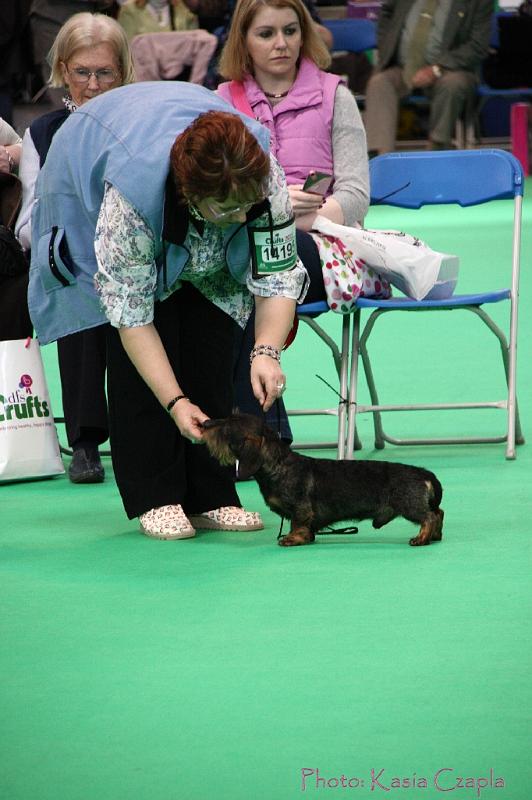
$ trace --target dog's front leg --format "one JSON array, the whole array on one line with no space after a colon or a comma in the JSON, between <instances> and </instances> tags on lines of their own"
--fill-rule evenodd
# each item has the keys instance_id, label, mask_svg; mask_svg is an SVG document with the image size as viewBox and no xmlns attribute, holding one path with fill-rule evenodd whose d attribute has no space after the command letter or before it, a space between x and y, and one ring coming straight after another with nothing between
<instances>
[{"instance_id":1,"label":"dog's front leg","mask_svg":"<svg viewBox=\"0 0 532 800\"><path fill-rule=\"evenodd\" d=\"M278 542L280 546L287 547L311 544L315 539L315 537L308 526L300 524L299 525L293 524L289 533L281 538Z\"/></svg>"}]
</instances>

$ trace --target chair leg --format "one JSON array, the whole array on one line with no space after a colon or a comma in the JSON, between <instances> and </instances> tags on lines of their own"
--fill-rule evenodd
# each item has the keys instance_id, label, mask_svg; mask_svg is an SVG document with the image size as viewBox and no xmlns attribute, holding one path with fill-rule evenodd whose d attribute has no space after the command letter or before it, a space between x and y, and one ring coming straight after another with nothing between
<instances>
[{"instance_id":1,"label":"chair leg","mask_svg":"<svg viewBox=\"0 0 532 800\"><path fill-rule=\"evenodd\" d=\"M346 455L346 459L353 460L354 449L361 449L361 443L357 432L356 423L357 401L358 369L360 325L360 309L356 309L353 313L353 326L351 348L350 383L349 382L348 405L347 442Z\"/></svg>"},{"instance_id":2,"label":"chair leg","mask_svg":"<svg viewBox=\"0 0 532 800\"><path fill-rule=\"evenodd\" d=\"M362 361L372 405L379 406L379 401L377 391L374 379L370 360L366 344L370 334L377 319L382 313L387 313L383 309L372 312L365 326L359 341L359 350ZM381 413L375 410L373 413L375 444L375 449L384 449L385 443L385 435L383 429Z\"/></svg>"},{"instance_id":3,"label":"chair leg","mask_svg":"<svg viewBox=\"0 0 532 800\"><path fill-rule=\"evenodd\" d=\"M499 341L500 349L502 358L508 393L507 398L507 412L508 418L507 441L507 446L506 459L515 459L515 445L521 445L525 442L521 427L516 392L515 365L510 366L509 346L505 335L488 314L480 307L470 307L470 310L477 314Z\"/></svg>"},{"instance_id":4,"label":"chair leg","mask_svg":"<svg viewBox=\"0 0 532 800\"><path fill-rule=\"evenodd\" d=\"M337 459L344 459L346 454L347 432L347 413L348 391L348 376L350 333L351 315L343 315L342 326L341 366L340 369L340 397L338 409L338 446Z\"/></svg>"}]
</instances>

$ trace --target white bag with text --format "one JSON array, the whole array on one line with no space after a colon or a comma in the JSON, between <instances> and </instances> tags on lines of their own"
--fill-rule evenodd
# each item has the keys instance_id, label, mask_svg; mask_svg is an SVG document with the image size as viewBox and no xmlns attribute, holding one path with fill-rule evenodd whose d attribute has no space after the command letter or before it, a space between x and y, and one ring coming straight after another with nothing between
<instances>
[{"instance_id":1,"label":"white bag with text","mask_svg":"<svg viewBox=\"0 0 532 800\"><path fill-rule=\"evenodd\" d=\"M0 481L12 481L53 476L64 472L54 420L38 341L34 339L0 341Z\"/></svg>"}]
</instances>

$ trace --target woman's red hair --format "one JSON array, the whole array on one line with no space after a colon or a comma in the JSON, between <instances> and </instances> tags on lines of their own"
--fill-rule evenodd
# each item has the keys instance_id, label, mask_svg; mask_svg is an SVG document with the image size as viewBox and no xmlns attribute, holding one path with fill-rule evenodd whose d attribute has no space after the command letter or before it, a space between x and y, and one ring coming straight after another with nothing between
<instances>
[{"instance_id":1,"label":"woman's red hair","mask_svg":"<svg viewBox=\"0 0 532 800\"><path fill-rule=\"evenodd\" d=\"M171 167L177 183L188 200L196 201L209 197L223 203L229 195L239 199L246 199L256 192L257 187L269 175L269 157L239 117L232 113L217 111L210 111L202 114L176 138L171 151Z\"/></svg>"}]
</instances>

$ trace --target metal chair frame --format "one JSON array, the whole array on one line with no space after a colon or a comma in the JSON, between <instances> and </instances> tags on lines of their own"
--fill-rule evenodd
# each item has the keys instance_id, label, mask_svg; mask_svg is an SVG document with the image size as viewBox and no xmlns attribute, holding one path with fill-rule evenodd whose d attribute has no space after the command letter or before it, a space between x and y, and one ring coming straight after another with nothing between
<instances>
[{"instance_id":1,"label":"metal chair frame","mask_svg":"<svg viewBox=\"0 0 532 800\"><path fill-rule=\"evenodd\" d=\"M387 205L405 208L419 208L424 205L457 203L464 207L501 199L512 200L514 205L512 251L511 257L512 273L511 288L469 295L455 295L446 300L415 301L404 297L387 300L359 298L354 318L352 335L348 423L346 457L351 459L356 445L356 416L362 413L373 413L376 447L381 450L386 442L398 445L460 444L506 442L506 459L515 459L515 445L524 443L519 417L516 394L516 354L518 323L518 301L523 180L523 170L518 160L506 151L495 149L386 154L370 161L371 194L373 203L390 194L391 187L395 186L397 191L386 200ZM378 318L393 311L445 311L457 309L467 310L476 315L498 339L506 378L507 392L505 399L470 403L380 404L367 346L368 340ZM498 408L506 410L507 426L505 435L491 437L413 438L398 438L385 434L380 413L391 411L466 409ZM508 337L482 306L504 301L510 301L510 320ZM358 359L360 354L371 399L371 405L357 404ZM361 333L361 309L373 310Z\"/></svg>"},{"instance_id":2,"label":"metal chair frame","mask_svg":"<svg viewBox=\"0 0 532 800\"><path fill-rule=\"evenodd\" d=\"M331 310L325 301L303 304L297 309L298 319L308 325L330 350L338 377L340 399L337 407L287 410L288 416L312 416L319 415L338 416L338 436L335 442L328 441L296 443L292 446L296 449L336 449L338 459L346 458L348 440L347 435L349 364L351 333L352 314L343 315L342 320L341 343L340 348L332 337L317 323L316 317Z\"/></svg>"}]
</instances>

